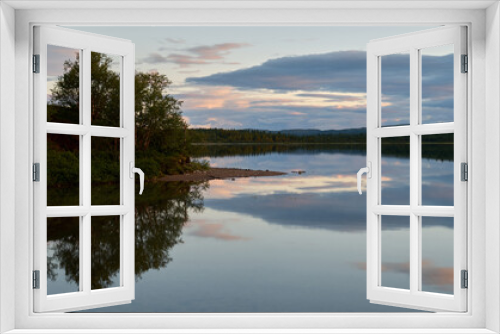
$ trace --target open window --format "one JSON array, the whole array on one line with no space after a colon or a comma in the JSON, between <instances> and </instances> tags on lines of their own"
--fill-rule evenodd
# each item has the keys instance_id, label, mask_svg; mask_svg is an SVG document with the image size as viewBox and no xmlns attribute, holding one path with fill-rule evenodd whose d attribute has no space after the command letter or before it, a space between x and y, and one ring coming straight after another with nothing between
<instances>
[{"instance_id":1,"label":"open window","mask_svg":"<svg viewBox=\"0 0 500 334\"><path fill-rule=\"evenodd\" d=\"M467 98L466 28L454 26L440 28L373 41L367 46L367 161L368 165L367 192L367 297L370 302L423 310L466 312L467 226L467 149L466 114ZM429 178L428 170L434 168L425 161L428 156L449 161L449 171L444 171L440 177ZM397 155L409 155L410 163L406 166L394 166L385 159L387 152ZM451 288L446 291L438 291L432 288L432 279L446 280ZM406 192L391 193L390 182L398 182ZM409 282L402 282L393 278L400 272L409 273ZM447 233L431 233L441 226L447 227ZM430 149L428 143L438 143L438 149Z\"/></svg>"},{"instance_id":2,"label":"open window","mask_svg":"<svg viewBox=\"0 0 500 334\"><path fill-rule=\"evenodd\" d=\"M134 108L134 74L135 62L134 45L130 41L54 27L35 27L33 64L34 80L34 182L34 273L34 312L79 310L129 302L134 298ZM66 281L56 289L50 284L54 280Z\"/></svg>"}]
</instances>

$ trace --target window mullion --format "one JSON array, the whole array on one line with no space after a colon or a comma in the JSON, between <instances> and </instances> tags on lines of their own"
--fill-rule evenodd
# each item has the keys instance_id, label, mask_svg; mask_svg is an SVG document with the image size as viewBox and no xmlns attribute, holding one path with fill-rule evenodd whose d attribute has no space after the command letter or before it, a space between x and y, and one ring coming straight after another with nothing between
<instances>
[{"instance_id":1,"label":"window mullion","mask_svg":"<svg viewBox=\"0 0 500 334\"><path fill-rule=\"evenodd\" d=\"M81 237L80 251L82 264L80 268L80 272L83 283L83 291L90 293L91 289L91 217L90 212L87 212L82 220L83 225ZM82 75L82 123L85 128L89 129L91 124L91 54L90 49L86 48L83 51L83 56L80 62ZM83 180L82 184L83 192L83 205L90 209L91 205L91 135L89 130L82 137L83 148L82 150L83 158L81 159Z\"/></svg>"},{"instance_id":2,"label":"window mullion","mask_svg":"<svg viewBox=\"0 0 500 334\"><path fill-rule=\"evenodd\" d=\"M417 292L419 284L420 263L419 259L420 249L420 238L419 217L412 211L419 205L419 190L420 186L419 163L419 137L414 131L418 124L419 118L419 70L418 49L412 48L410 51L410 126L411 130L410 137L410 206L411 210L410 219L410 289L411 293Z\"/></svg>"}]
</instances>

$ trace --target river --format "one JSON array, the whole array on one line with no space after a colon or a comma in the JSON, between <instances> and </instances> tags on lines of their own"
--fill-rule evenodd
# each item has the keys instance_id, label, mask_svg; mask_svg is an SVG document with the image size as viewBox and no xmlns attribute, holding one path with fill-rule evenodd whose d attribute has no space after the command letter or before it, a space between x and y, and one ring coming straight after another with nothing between
<instances>
[{"instance_id":1,"label":"river","mask_svg":"<svg viewBox=\"0 0 500 334\"><path fill-rule=\"evenodd\" d=\"M381 312L408 312L412 310L371 304L366 298L366 196L358 194L356 188L356 171L367 163L364 146L312 145L300 147L255 147L231 145L206 148L197 158L208 160L212 166L282 171L289 174L273 177L238 178L231 180L214 180L202 183L147 183L143 195L136 197L136 295L131 304L90 310L86 312ZM449 218L426 218L422 223L423 263L423 290L432 292L452 293L453 239L453 220ZM409 218L396 216L382 218L382 281L385 286L404 288L409 287ZM56 232L49 232L48 246L50 274L48 289L51 294L78 290L78 268L71 268L70 261L79 262L75 244L79 230L59 228ZM449 158L453 145L434 145L430 157L422 159L422 202L427 205L453 205L453 162ZM382 166L382 204L409 204L409 162L406 144L400 149L383 151ZM100 253L100 264L93 265L93 279L100 284L97 288L117 286L119 279L119 260L113 250ZM119 240L103 240L106 230L113 228L103 223L100 231L92 229L93 240L108 249L119 250ZM436 158L435 152L440 152L444 159Z\"/></svg>"}]
</instances>

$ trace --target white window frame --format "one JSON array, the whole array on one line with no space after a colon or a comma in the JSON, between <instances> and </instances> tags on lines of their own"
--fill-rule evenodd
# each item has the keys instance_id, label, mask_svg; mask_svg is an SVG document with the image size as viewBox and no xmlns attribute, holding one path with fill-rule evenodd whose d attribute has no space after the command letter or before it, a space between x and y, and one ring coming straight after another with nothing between
<instances>
[{"instance_id":1,"label":"white window frame","mask_svg":"<svg viewBox=\"0 0 500 334\"><path fill-rule=\"evenodd\" d=\"M39 164L40 180L33 184L34 217L34 269L39 271L39 289L34 290L34 312L69 311L89 309L94 305L113 305L129 303L135 298L135 276L134 265L135 243L135 200L133 172L135 161L135 115L134 106L135 46L130 41L58 27L36 26L34 30L34 53L39 55L39 73L33 74L34 94L33 104L34 112L34 162ZM80 68L80 124L55 123L47 121L47 78L48 44L79 50ZM79 217L79 291L75 292L47 295L47 221L48 217ZM47 134L58 134L78 136L80 144L79 155L79 190L80 206L47 206ZM91 124L91 52L114 55L120 57L120 106L118 127L96 126ZM119 287L91 290L91 240L92 216L119 216L120 262ZM119 205L91 205L91 140L95 137L104 137L120 139L120 165L119 169L120 201Z\"/></svg>"},{"instance_id":2,"label":"white window frame","mask_svg":"<svg viewBox=\"0 0 500 334\"><path fill-rule=\"evenodd\" d=\"M147 10L125 9L103 11L96 7L117 6L111 2L78 2L73 5L68 2L25 2L9 1L0 4L0 66L2 73L0 80L0 183L0 216L2 220L0 229L0 298L0 331L15 329L14 333L36 333L38 329L59 329L62 334L86 328L87 332L98 333L113 329L117 332L142 333L156 329L160 332L182 332L178 328L191 328L193 332L247 332L278 333L291 332L338 333L348 331L352 333L415 333L415 328L424 333L491 333L500 331L500 268L499 257L500 231L498 224L500 217L500 176L498 172L500 161L500 137L498 133L500 101L497 93L500 89L500 14L497 1L416 2L410 1L398 1L398 9L390 9L394 2L374 1L369 3L340 1L323 3L300 1L245 4L222 4L215 1L193 4L180 4L176 2L161 4L145 1L143 5L131 2L136 7L163 6L168 8ZM468 26L470 63L468 132L472 134L468 143L470 156L469 207L469 267L468 312L463 314L446 313L428 314L372 314L368 313L302 314L33 314L31 285L32 253L32 196L31 169L33 121L31 100L32 88L31 63L32 27L37 24L85 25L362 25L410 25L463 24ZM3 185L15 186L15 201L7 198L13 193ZM37 8L14 11L9 5L16 7ZM15 148L11 145L15 130ZM60 5L74 8L59 9ZM15 212L8 207L14 203ZM11 179L15 169L15 181ZM44 7L52 10L39 10Z\"/></svg>"},{"instance_id":3,"label":"white window frame","mask_svg":"<svg viewBox=\"0 0 500 334\"><path fill-rule=\"evenodd\" d=\"M367 45L367 164L371 168L371 178L367 178L367 296L370 302L418 309L463 312L467 309L467 290L461 287L461 270L467 270L467 182L461 181L460 169L462 163L467 163L467 132L466 128L467 106L467 73L461 73L461 55L467 54L466 28L462 26L445 26L407 34L374 40ZM421 50L443 45L453 45L453 79L454 121L444 123L422 124L422 69ZM424 216L431 217L453 217L453 294L434 293L422 291L422 220ZM422 205L422 167L421 149L422 135L445 134L454 134L454 162L453 172L454 206L432 206ZM382 79L383 73L382 56L409 52L409 125L401 126L382 126ZM409 217L409 241L409 289L400 289L384 286L382 279L382 250L384 246L381 238L383 219L389 215ZM409 180L410 199L408 205L389 205L381 202L382 194L382 140L391 137L408 137L410 141L409 150L410 155Z\"/></svg>"}]
</instances>

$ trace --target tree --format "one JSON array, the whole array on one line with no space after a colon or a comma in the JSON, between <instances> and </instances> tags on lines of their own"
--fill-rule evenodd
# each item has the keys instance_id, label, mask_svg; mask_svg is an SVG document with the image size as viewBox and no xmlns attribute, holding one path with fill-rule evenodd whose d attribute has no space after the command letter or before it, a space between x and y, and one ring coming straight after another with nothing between
<instances>
[{"instance_id":1,"label":"tree","mask_svg":"<svg viewBox=\"0 0 500 334\"><path fill-rule=\"evenodd\" d=\"M159 151L173 150L178 151L184 147L184 131L188 126L182 117L181 102L165 92L172 82L164 75L154 72L147 73L137 72L135 76L136 145L137 150L147 150L153 148ZM91 111L92 125L109 126L119 126L120 100L120 76L118 71L112 68L118 64L112 57L96 52L91 52ZM80 93L79 64L79 56L74 61L66 60L64 64L64 74L58 78L55 87L51 90L52 96L49 105L49 121L78 123L74 118L79 116L79 97Z\"/></svg>"},{"instance_id":2,"label":"tree","mask_svg":"<svg viewBox=\"0 0 500 334\"><path fill-rule=\"evenodd\" d=\"M172 82L166 76L155 72L146 73L136 72L135 77L135 101L136 145L137 159L150 167L148 177L154 177L162 174L183 172L186 164L191 160L187 157L186 136L188 124L183 120L181 108L182 102L165 92ZM116 127L120 125L120 76L117 65L119 65L113 57L92 51L91 56L91 124L95 125ZM48 106L47 121L78 124L80 112L80 59L78 55L75 60L65 60L63 75L59 76L54 88L51 90L52 96ZM92 158L96 166L107 165L103 157L111 157L110 152L119 152L119 141L104 140L98 145L97 141L93 139L93 147L99 154ZM101 175L96 179L93 171L93 182L110 182L110 175ZM63 150L56 149L61 146L59 142L58 145L48 145L56 150L52 154L56 160ZM66 135L61 141L68 140Z\"/></svg>"},{"instance_id":3,"label":"tree","mask_svg":"<svg viewBox=\"0 0 500 334\"><path fill-rule=\"evenodd\" d=\"M182 101L177 100L169 94L165 94L165 91L171 83L166 76L155 72L148 73L137 73L135 79L135 85L136 135L136 148L147 151L152 144L155 149L162 151L178 151L182 149L183 143L183 132L187 125L181 115L181 109Z\"/></svg>"}]
</instances>

